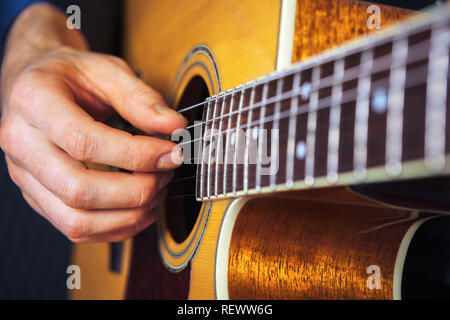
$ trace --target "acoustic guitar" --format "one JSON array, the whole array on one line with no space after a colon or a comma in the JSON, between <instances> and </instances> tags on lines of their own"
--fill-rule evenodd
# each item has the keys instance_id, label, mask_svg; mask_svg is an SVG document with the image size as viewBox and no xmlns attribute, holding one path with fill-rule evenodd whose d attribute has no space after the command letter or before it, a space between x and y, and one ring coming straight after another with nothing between
<instances>
[{"instance_id":1,"label":"acoustic guitar","mask_svg":"<svg viewBox=\"0 0 450 320\"><path fill-rule=\"evenodd\" d=\"M450 298L450 221L446 216L450 211L450 144L449 73L450 9L446 4L421 13L361 1L343 0L223 1L136 0L126 2L124 28L124 56L148 84L162 93L170 104L189 119L189 136L175 141L183 147L185 164L177 170L155 224L132 239L121 243L82 244L74 246L73 261L81 269L81 289L70 291L71 299L384 299Z\"/></svg>"}]
</instances>

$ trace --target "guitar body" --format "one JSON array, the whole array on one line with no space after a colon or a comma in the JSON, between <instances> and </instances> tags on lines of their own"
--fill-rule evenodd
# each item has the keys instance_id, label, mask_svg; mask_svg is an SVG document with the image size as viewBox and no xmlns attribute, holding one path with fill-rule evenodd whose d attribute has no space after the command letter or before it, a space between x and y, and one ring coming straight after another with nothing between
<instances>
[{"instance_id":1,"label":"guitar body","mask_svg":"<svg viewBox=\"0 0 450 320\"><path fill-rule=\"evenodd\" d=\"M162 207L156 224L119 246L101 243L75 245L72 262L81 268L81 289L72 291L70 296L75 299L393 299L420 297L423 287L417 277L423 266L432 273L434 266L417 263L427 254L423 244L434 244L439 248L450 242L438 231L450 223L440 215L449 211L450 203L446 198L450 185L446 178L423 179L411 181L299 190L203 201L195 200L197 164L188 164L179 169L169 188L168 200ZM201 102L206 98L290 65L366 33L377 32L367 28L367 2L347 0L252 1L154 1L137 0L127 2L126 10L124 46L126 59L145 81L165 96L169 104L179 109ZM410 11L381 6L383 28L410 15ZM439 250L428 254L430 264L439 257L448 265L450 258ZM191 109L186 115L190 121L202 120L202 110ZM449 293L436 281L434 294Z\"/></svg>"}]
</instances>

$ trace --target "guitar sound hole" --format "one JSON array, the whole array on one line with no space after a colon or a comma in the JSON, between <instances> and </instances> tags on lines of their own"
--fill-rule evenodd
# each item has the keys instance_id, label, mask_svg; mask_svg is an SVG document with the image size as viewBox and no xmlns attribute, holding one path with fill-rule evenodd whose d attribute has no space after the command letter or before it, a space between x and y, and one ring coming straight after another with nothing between
<instances>
[{"instance_id":1,"label":"guitar sound hole","mask_svg":"<svg viewBox=\"0 0 450 320\"><path fill-rule=\"evenodd\" d=\"M185 155L184 160L191 159L190 164L185 163L179 168L175 170L175 175L168 187L168 194L164 206L166 225L175 241L180 244L188 237L195 224L201 208L201 202L196 201L195 197L197 165L193 158L198 157L194 152L194 145L192 142L190 155ZM186 87L180 100L178 107L180 109L202 102L210 96L207 85L200 76L194 76ZM202 121L203 106L186 111L183 115L189 120L188 126L191 126L195 120ZM189 129L190 135L190 139L194 139L194 128ZM174 141L176 144L184 141Z\"/></svg>"}]
</instances>

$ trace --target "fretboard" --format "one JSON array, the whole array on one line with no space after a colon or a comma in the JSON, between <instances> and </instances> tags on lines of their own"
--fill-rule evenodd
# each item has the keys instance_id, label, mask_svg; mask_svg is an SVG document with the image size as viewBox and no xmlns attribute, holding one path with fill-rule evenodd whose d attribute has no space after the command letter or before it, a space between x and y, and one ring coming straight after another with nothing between
<instances>
[{"instance_id":1,"label":"fretboard","mask_svg":"<svg viewBox=\"0 0 450 320\"><path fill-rule=\"evenodd\" d=\"M196 198L200 200L275 191L340 184L349 184L419 177L450 172L450 125L448 68L450 35L448 6L441 13L402 24L381 35L376 35L293 66L287 71L275 73L209 98L205 104L202 126L202 136L198 158Z\"/></svg>"}]
</instances>

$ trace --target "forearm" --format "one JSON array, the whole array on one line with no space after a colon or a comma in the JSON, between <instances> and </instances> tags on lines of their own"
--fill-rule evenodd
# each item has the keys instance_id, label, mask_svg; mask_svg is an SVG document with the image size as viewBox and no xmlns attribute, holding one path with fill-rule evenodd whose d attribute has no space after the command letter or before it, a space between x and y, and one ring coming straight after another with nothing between
<instances>
[{"instance_id":1,"label":"forearm","mask_svg":"<svg viewBox=\"0 0 450 320\"><path fill-rule=\"evenodd\" d=\"M88 46L81 32L75 29L71 30L66 27L66 16L61 12L52 6L47 4L35 4L24 10L18 17L12 27L9 34L2 66L2 72L1 79L3 96L10 80L16 76L28 65L34 60L54 49L64 46L72 47L77 49L86 50Z\"/></svg>"}]
</instances>

